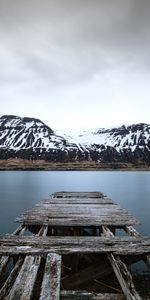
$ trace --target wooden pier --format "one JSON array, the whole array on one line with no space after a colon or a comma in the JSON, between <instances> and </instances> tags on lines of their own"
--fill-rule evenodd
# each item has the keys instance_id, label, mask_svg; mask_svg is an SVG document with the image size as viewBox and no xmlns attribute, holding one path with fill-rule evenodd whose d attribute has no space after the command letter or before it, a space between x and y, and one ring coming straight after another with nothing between
<instances>
[{"instance_id":1,"label":"wooden pier","mask_svg":"<svg viewBox=\"0 0 150 300\"><path fill-rule=\"evenodd\" d=\"M142 260L150 267L150 237L143 237L132 227L139 222L130 214L100 192L58 192L53 194L49 198L42 201L16 220L21 224L12 235L8 235L0 236L0 299L9 300L56 300L60 299L65 300L77 299L94 300L131 300L150 299L150 296L144 297L136 291L128 266L135 262ZM114 282L109 282L110 277L114 278ZM116 288L115 281L119 282ZM122 233L120 236L118 232Z\"/></svg>"}]
</instances>

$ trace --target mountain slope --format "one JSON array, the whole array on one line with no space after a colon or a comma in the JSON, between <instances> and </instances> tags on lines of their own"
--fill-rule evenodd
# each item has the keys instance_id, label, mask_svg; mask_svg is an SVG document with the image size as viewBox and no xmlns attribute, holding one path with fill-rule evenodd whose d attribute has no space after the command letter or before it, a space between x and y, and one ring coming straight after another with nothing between
<instances>
[{"instance_id":1,"label":"mountain slope","mask_svg":"<svg viewBox=\"0 0 150 300\"><path fill-rule=\"evenodd\" d=\"M138 124L134 124L129 126L124 126L106 129L105 128L97 129L92 131L86 130L77 133L73 133L69 130L68 134L65 130L64 134L60 131L63 136L68 139L69 142L75 142L88 150L90 154L92 160L107 161L114 162L112 161L129 162L143 162L150 163L150 125L143 123Z\"/></svg>"},{"instance_id":2,"label":"mountain slope","mask_svg":"<svg viewBox=\"0 0 150 300\"><path fill-rule=\"evenodd\" d=\"M0 117L0 159L4 159L17 157L27 159L42 159L53 162L91 161L102 162L116 162L139 163L143 163L150 164L150 125L145 124L143 123L107 129L102 128L91 131L84 131L77 134L72 134L72 132L58 133L57 134L49 127L39 120L34 118L21 118L17 116L8 115Z\"/></svg>"},{"instance_id":3,"label":"mountain slope","mask_svg":"<svg viewBox=\"0 0 150 300\"><path fill-rule=\"evenodd\" d=\"M9 115L0 117L0 157L2 158L17 157L31 159L46 159L52 161L60 161L78 159L82 158L83 154L77 146L76 144L70 143L63 137L55 134L53 130L46 125L41 121L37 119L33 118L21 118L17 116Z\"/></svg>"},{"instance_id":4,"label":"mountain slope","mask_svg":"<svg viewBox=\"0 0 150 300\"><path fill-rule=\"evenodd\" d=\"M146 123L142 123L140 124L136 124L128 126L123 125L123 126L115 128L105 129L106 128L97 129L90 131L86 130L81 132L76 133L68 132L60 133L64 136L71 142L75 142L83 145L88 146L95 144L104 145L108 146L113 147L118 151L130 148L133 152L137 146L142 147L140 148L147 147L150 151L150 125L144 124Z\"/></svg>"}]
</instances>

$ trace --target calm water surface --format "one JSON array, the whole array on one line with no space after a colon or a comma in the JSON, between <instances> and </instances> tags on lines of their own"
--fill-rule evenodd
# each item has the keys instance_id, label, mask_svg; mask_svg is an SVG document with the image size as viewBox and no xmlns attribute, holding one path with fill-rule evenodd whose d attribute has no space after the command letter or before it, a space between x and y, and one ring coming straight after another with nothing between
<instances>
[{"instance_id":1,"label":"calm water surface","mask_svg":"<svg viewBox=\"0 0 150 300\"><path fill-rule=\"evenodd\" d=\"M19 216L22 213L29 209L42 199L49 196L52 193L56 191L101 191L130 212L140 220L142 226L136 226L136 229L144 235L150 235L150 176L150 172L107 171L30 171L0 171L0 234L8 233L12 233L17 226L14 222L15 218ZM148 272L148 269L144 263L140 262L132 266L132 270L138 272Z\"/></svg>"},{"instance_id":2,"label":"calm water surface","mask_svg":"<svg viewBox=\"0 0 150 300\"><path fill-rule=\"evenodd\" d=\"M65 190L68 191L101 191L116 202L136 216L141 221L141 226L136 227L143 235L150 235L149 225L150 223L150 172L145 172L141 171L137 172L125 171L4 171L0 171L0 234L7 233L11 233L16 228L17 224L14 223L14 219L22 213L31 208L36 203L45 197L48 197L52 192Z\"/></svg>"}]
</instances>

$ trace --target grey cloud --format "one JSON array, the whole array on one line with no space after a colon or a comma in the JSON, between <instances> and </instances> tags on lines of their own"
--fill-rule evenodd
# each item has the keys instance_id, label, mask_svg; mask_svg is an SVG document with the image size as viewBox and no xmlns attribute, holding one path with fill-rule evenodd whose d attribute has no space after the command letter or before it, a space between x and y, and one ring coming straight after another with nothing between
<instances>
[{"instance_id":1,"label":"grey cloud","mask_svg":"<svg viewBox=\"0 0 150 300\"><path fill-rule=\"evenodd\" d=\"M83 85L85 90L91 82L99 81L101 86L104 84L105 78L113 83L117 82L117 77L125 78L119 74L125 73L130 75L138 72L150 76L149 66L150 64L149 54L150 46L150 38L149 34L150 22L149 14L150 8L150 0L52 0L0 0L0 86L3 86L3 94L5 85L8 88L13 85L24 92L29 91L33 93L35 98L38 97L37 87L41 87L41 90L46 87L47 91L65 87L66 88L76 84Z\"/></svg>"}]
</instances>

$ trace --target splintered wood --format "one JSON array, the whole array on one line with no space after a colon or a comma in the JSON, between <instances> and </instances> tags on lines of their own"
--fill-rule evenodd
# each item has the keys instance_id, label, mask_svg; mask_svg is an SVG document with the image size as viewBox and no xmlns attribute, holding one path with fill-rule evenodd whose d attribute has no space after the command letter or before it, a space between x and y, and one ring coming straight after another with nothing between
<instances>
[{"instance_id":1,"label":"splintered wood","mask_svg":"<svg viewBox=\"0 0 150 300\"><path fill-rule=\"evenodd\" d=\"M51 197L42 201L16 220L21 224L12 235L8 235L0 236L0 299L9 300L60 300L69 300L74 299L91 300L133 300L148 299L144 294L144 299L136 290L130 273L127 266L134 262L138 261L142 258L149 267L150 261L150 238L141 236L132 226L139 223L134 217L100 192L55 192ZM116 288L107 282L107 284L103 282L106 276L114 273L118 287ZM115 236L116 229L120 229L124 232L124 236ZM95 283L98 286L96 292ZM31 233L28 236L27 231Z\"/></svg>"}]
</instances>

